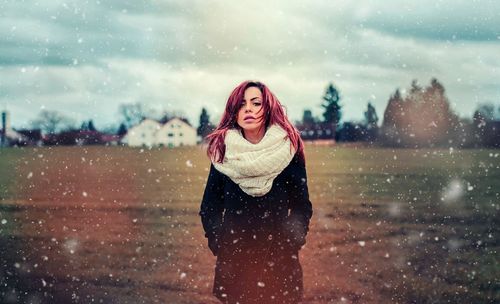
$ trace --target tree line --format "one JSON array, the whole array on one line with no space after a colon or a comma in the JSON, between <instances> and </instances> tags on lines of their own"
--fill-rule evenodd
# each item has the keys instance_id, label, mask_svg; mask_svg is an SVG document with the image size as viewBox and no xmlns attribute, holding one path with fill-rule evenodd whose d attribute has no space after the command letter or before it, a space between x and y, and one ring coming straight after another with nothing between
<instances>
[{"instance_id":1,"label":"tree line","mask_svg":"<svg viewBox=\"0 0 500 304\"><path fill-rule=\"evenodd\" d=\"M119 125L115 126L112 125L99 130L95 127L93 119L86 120L79 124L73 119L56 110L51 110L43 109L33 121L29 122L34 129L28 130L31 132L23 132L23 134L32 137L32 141L42 141L44 145L99 145L106 144L110 142L118 142L127 132L132 127L138 124L143 120L147 118L155 119L161 123L164 123L175 117L188 121L183 112L179 111L160 111L150 108L139 102L133 103L124 103L119 105L118 110L118 114L120 121ZM20 142L16 145L26 145L31 143L24 142Z\"/></svg>"},{"instance_id":2,"label":"tree line","mask_svg":"<svg viewBox=\"0 0 500 304\"><path fill-rule=\"evenodd\" d=\"M411 84L407 94L403 97L398 88L390 97L383 118L383 122L378 134L378 142L387 146L404 147L458 147L462 148L483 146L500 147L500 115L494 115L494 106L490 104L480 104L471 118L461 118L452 110L444 86L434 77L428 86L422 87L414 80ZM500 106L497 111L500 114Z\"/></svg>"},{"instance_id":3,"label":"tree line","mask_svg":"<svg viewBox=\"0 0 500 304\"><path fill-rule=\"evenodd\" d=\"M405 95L398 89L390 96L382 117L382 122L379 126L379 117L373 104L369 101L363 113L364 119L360 121L341 121L343 113L339 89L332 83L327 84L320 106L323 110L321 118L314 117L310 109L304 109L302 119L295 124L304 140L332 139L338 142L362 142L373 145L396 147L411 147L415 148L424 147L500 147L500 105L495 111L495 106L489 103L480 104L476 110L472 118L461 118L452 110L443 85L434 77L428 86L423 87L418 84L417 80L413 80ZM211 122L207 111L204 107L201 113L198 134L204 137L216 127Z\"/></svg>"},{"instance_id":4,"label":"tree line","mask_svg":"<svg viewBox=\"0 0 500 304\"><path fill-rule=\"evenodd\" d=\"M390 96L382 116L382 121L379 126L379 117L373 105L369 100L363 113L364 119L360 121L342 121L343 110L342 97L338 88L332 82L327 85L319 105L322 109L322 117L315 117L310 109L304 109L302 119L294 122L304 140L332 139L338 142L361 142L373 145L396 147L478 147L482 146L493 147L500 147L500 106L496 109L492 103L484 103L479 105L471 118L461 118L452 110L444 86L434 77L426 87L422 86L414 79L409 88L401 93L399 88ZM33 127L41 129L47 134L48 144L75 144L75 137L79 137L86 144L100 144L98 133L92 120L83 121L79 126L71 119L56 111L42 110L37 118L32 123ZM118 112L121 121L118 127L110 127L100 132L123 136L129 128L139 123L146 118L153 118L163 123L174 117L180 117L187 120L182 112L161 112L148 108L142 103L119 104ZM200 113L197 134L203 138L216 128L204 106Z\"/></svg>"}]
</instances>

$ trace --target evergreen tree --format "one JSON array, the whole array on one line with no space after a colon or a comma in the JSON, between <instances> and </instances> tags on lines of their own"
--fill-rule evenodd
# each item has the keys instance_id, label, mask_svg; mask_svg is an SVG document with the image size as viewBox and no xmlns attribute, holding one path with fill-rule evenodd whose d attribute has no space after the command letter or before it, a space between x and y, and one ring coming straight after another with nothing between
<instances>
[{"instance_id":1,"label":"evergreen tree","mask_svg":"<svg viewBox=\"0 0 500 304\"><path fill-rule=\"evenodd\" d=\"M199 126L197 130L197 134L201 136L203 138L210 133L214 129L210 121L209 115L206 109L203 107L200 115L199 122Z\"/></svg>"},{"instance_id":2,"label":"evergreen tree","mask_svg":"<svg viewBox=\"0 0 500 304\"><path fill-rule=\"evenodd\" d=\"M398 89L390 99L384 114L383 128L383 132L386 142L397 145L417 147L422 146L431 146L450 144L459 144L457 141L459 137L460 129L458 116L450 109L450 104L446 96L444 87L437 79L433 78L429 86L423 88L418 85L416 80L413 80L408 94L403 100Z\"/></svg>"},{"instance_id":3,"label":"evergreen tree","mask_svg":"<svg viewBox=\"0 0 500 304\"><path fill-rule=\"evenodd\" d=\"M367 109L368 110L364 112L365 120L366 124L368 129L372 129L377 127L378 117L376 110L370 102L368 102Z\"/></svg>"},{"instance_id":4,"label":"evergreen tree","mask_svg":"<svg viewBox=\"0 0 500 304\"><path fill-rule=\"evenodd\" d=\"M324 102L320 105L324 108L322 128L325 133L332 137L336 139L337 137L336 131L341 118L341 105L339 104L340 98L339 92L334 85L330 83L327 88L323 97Z\"/></svg>"},{"instance_id":5,"label":"evergreen tree","mask_svg":"<svg viewBox=\"0 0 500 304\"><path fill-rule=\"evenodd\" d=\"M323 97L324 103L321 105L325 110L323 114L325 124L326 123L332 123L336 126L339 122L341 118L341 107L339 103L340 99L340 96L338 91L332 83L330 83L327 88L324 96Z\"/></svg>"},{"instance_id":6,"label":"evergreen tree","mask_svg":"<svg viewBox=\"0 0 500 304\"><path fill-rule=\"evenodd\" d=\"M401 142L399 131L403 128L401 119L404 114L405 106L399 89L397 89L393 95L389 98L388 104L385 110L382 125L382 132L385 142L392 145L397 144Z\"/></svg>"},{"instance_id":7,"label":"evergreen tree","mask_svg":"<svg viewBox=\"0 0 500 304\"><path fill-rule=\"evenodd\" d=\"M372 102L368 102L367 109L364 113L366 126L362 128L364 128L364 139L369 141L372 142L377 138L378 134L378 126L377 124L378 120L378 116L375 109L371 103Z\"/></svg>"},{"instance_id":8,"label":"evergreen tree","mask_svg":"<svg viewBox=\"0 0 500 304\"><path fill-rule=\"evenodd\" d=\"M88 123L87 121L83 121L80 127L80 130L88 130Z\"/></svg>"},{"instance_id":9,"label":"evergreen tree","mask_svg":"<svg viewBox=\"0 0 500 304\"><path fill-rule=\"evenodd\" d=\"M127 132L127 128L125 124L123 123L121 123L117 132L117 135L122 136L124 136Z\"/></svg>"},{"instance_id":10,"label":"evergreen tree","mask_svg":"<svg viewBox=\"0 0 500 304\"><path fill-rule=\"evenodd\" d=\"M88 121L88 123L87 127L89 131L96 131L96 129L94 125L93 121L92 119Z\"/></svg>"},{"instance_id":11,"label":"evergreen tree","mask_svg":"<svg viewBox=\"0 0 500 304\"><path fill-rule=\"evenodd\" d=\"M412 81L410 91L410 95L417 93L421 91L422 91L422 87L418 85L418 83L416 79L415 79L413 80Z\"/></svg>"},{"instance_id":12,"label":"evergreen tree","mask_svg":"<svg viewBox=\"0 0 500 304\"><path fill-rule=\"evenodd\" d=\"M96 129L94 125L93 120L90 120L82 122L80 129L80 130L85 131L96 131Z\"/></svg>"},{"instance_id":13,"label":"evergreen tree","mask_svg":"<svg viewBox=\"0 0 500 304\"><path fill-rule=\"evenodd\" d=\"M400 127L398 118L402 115L403 109L403 100L400 92L398 88L393 95L389 98L388 104L385 110L383 120L382 127L387 128Z\"/></svg>"}]
</instances>

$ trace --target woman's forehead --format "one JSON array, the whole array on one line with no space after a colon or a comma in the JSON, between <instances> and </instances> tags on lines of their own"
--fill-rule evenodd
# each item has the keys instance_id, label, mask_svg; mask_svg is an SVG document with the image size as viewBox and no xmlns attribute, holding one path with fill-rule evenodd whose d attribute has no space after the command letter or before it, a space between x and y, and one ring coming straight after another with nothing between
<instances>
[{"instance_id":1,"label":"woman's forehead","mask_svg":"<svg viewBox=\"0 0 500 304\"><path fill-rule=\"evenodd\" d=\"M250 100L255 97L262 97L262 94L259 88L255 87L250 87L246 89L244 93L244 100Z\"/></svg>"}]
</instances>

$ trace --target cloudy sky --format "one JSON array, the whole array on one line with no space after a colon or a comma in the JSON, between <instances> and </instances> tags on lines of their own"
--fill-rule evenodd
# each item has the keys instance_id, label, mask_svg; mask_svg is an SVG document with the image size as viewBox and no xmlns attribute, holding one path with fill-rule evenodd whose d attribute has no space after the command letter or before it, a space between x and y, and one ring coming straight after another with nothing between
<instances>
[{"instance_id":1,"label":"cloudy sky","mask_svg":"<svg viewBox=\"0 0 500 304\"><path fill-rule=\"evenodd\" d=\"M231 90L243 80L254 79L265 82L285 106L292 120L299 120L305 108L311 109L316 117L322 115L321 98L328 83L333 82L340 92L344 120L360 120L369 100L373 103L381 118L389 97L398 88L407 89L413 79L426 86L434 76L444 85L453 109L461 116L471 116L478 103L491 102L500 105L500 1L459 0L365 1L198 1L82 0L76 1L42 0L38 1L0 0L0 108L10 111L12 125L19 128L28 126L42 109L57 110L77 120L94 119L97 128L119 123L118 104L140 102L159 112L164 110L182 112L197 127L201 108L206 106L213 122L217 123Z\"/></svg>"}]
</instances>

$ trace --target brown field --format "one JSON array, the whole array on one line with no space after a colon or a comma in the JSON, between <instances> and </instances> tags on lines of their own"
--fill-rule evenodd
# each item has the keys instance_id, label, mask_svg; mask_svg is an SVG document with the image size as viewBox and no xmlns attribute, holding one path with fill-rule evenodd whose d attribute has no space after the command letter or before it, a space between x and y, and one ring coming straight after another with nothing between
<instances>
[{"instance_id":1,"label":"brown field","mask_svg":"<svg viewBox=\"0 0 500 304\"><path fill-rule=\"evenodd\" d=\"M121 147L58 147L54 148L0 149L0 303L219 303L210 294L215 263L204 238L198 211L210 163L200 147L184 147L173 149L136 149ZM499 227L500 191L500 150L419 150L313 146L306 148L309 191L314 210L306 246L299 252L304 273L305 303L500 303Z\"/></svg>"}]
</instances>

